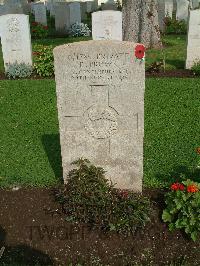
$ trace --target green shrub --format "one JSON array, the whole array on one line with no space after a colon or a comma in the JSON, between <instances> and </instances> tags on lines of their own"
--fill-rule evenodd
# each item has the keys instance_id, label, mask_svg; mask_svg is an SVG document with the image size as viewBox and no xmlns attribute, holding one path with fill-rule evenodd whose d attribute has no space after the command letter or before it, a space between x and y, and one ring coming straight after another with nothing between
<instances>
[{"instance_id":1,"label":"green shrub","mask_svg":"<svg viewBox=\"0 0 200 266\"><path fill-rule=\"evenodd\" d=\"M37 22L32 22L31 25L31 35L32 37L37 39L38 38L46 38L48 35L48 27L41 24Z\"/></svg>"},{"instance_id":2,"label":"green shrub","mask_svg":"<svg viewBox=\"0 0 200 266\"><path fill-rule=\"evenodd\" d=\"M20 64L16 62L12 64L7 64L6 73L6 75L9 79L24 78L31 76L32 72L32 66L30 65L28 65L24 63L20 63Z\"/></svg>"},{"instance_id":3,"label":"green shrub","mask_svg":"<svg viewBox=\"0 0 200 266\"><path fill-rule=\"evenodd\" d=\"M187 32L187 25L185 21L186 20L176 20L176 18L172 18L168 16L167 17L166 16L164 20L165 26L165 34L186 34Z\"/></svg>"},{"instance_id":4,"label":"green shrub","mask_svg":"<svg viewBox=\"0 0 200 266\"><path fill-rule=\"evenodd\" d=\"M196 61L198 62L195 62L191 69L194 75L200 76L200 61Z\"/></svg>"},{"instance_id":5,"label":"green shrub","mask_svg":"<svg viewBox=\"0 0 200 266\"><path fill-rule=\"evenodd\" d=\"M38 45L34 47L33 57L34 65L34 69L36 73L40 76L45 77L50 77L54 75L54 61L53 52L53 48L52 46L48 46Z\"/></svg>"},{"instance_id":6,"label":"green shrub","mask_svg":"<svg viewBox=\"0 0 200 266\"><path fill-rule=\"evenodd\" d=\"M75 221L87 223L105 230L112 230L126 234L133 232L139 227L143 226L149 219L149 212L150 206L148 200L140 195L136 195L130 191L114 189L112 182L110 182L104 177L105 172L102 168L93 166L87 159L80 159L73 163L78 168L69 172L68 179L68 184L63 188L57 190L56 195L56 199L62 204L62 208L67 216L67 221Z\"/></svg>"},{"instance_id":7,"label":"green shrub","mask_svg":"<svg viewBox=\"0 0 200 266\"><path fill-rule=\"evenodd\" d=\"M166 208L163 212L162 217L163 221L169 223L169 230L171 231L175 229L184 229L185 233L189 234L194 241L197 240L198 236L200 232L200 183L194 182L189 179L174 183L171 186L171 191L167 193L165 198Z\"/></svg>"}]
</instances>

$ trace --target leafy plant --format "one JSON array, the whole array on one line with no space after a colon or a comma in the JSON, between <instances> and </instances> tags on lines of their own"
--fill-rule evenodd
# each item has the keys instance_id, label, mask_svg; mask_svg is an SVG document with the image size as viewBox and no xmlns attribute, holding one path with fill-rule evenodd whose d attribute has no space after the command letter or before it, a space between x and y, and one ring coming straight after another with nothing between
<instances>
[{"instance_id":1,"label":"leafy plant","mask_svg":"<svg viewBox=\"0 0 200 266\"><path fill-rule=\"evenodd\" d=\"M40 23L36 22L32 22L31 25L31 36L34 38L46 38L48 35L48 26L45 26Z\"/></svg>"},{"instance_id":2,"label":"leafy plant","mask_svg":"<svg viewBox=\"0 0 200 266\"><path fill-rule=\"evenodd\" d=\"M6 74L10 80L12 77L13 79L20 78L25 78L31 76L32 72L32 66L24 63L18 63L16 62L12 64L7 64L6 73Z\"/></svg>"},{"instance_id":3,"label":"leafy plant","mask_svg":"<svg viewBox=\"0 0 200 266\"><path fill-rule=\"evenodd\" d=\"M164 20L165 28L165 34L186 34L187 32L187 25L185 21L186 20L176 20L176 18L172 18L168 16L166 16Z\"/></svg>"},{"instance_id":4,"label":"leafy plant","mask_svg":"<svg viewBox=\"0 0 200 266\"><path fill-rule=\"evenodd\" d=\"M189 179L174 183L171 186L171 191L167 193L165 198L166 208L163 212L162 217L163 221L169 223L169 230L171 231L175 229L184 229L185 233L189 234L194 241L197 240L198 236L200 232L200 183L194 182L190 179Z\"/></svg>"},{"instance_id":5,"label":"leafy plant","mask_svg":"<svg viewBox=\"0 0 200 266\"><path fill-rule=\"evenodd\" d=\"M200 61L196 61L192 67L191 69L194 74L195 75L199 76L200 74Z\"/></svg>"},{"instance_id":6,"label":"leafy plant","mask_svg":"<svg viewBox=\"0 0 200 266\"><path fill-rule=\"evenodd\" d=\"M34 47L33 57L34 63L34 69L38 75L42 76L43 77L49 77L54 75L54 61L53 52L53 48L52 46L48 46L38 45Z\"/></svg>"},{"instance_id":7,"label":"leafy plant","mask_svg":"<svg viewBox=\"0 0 200 266\"><path fill-rule=\"evenodd\" d=\"M81 23L75 22L77 23L73 23L75 24L71 25L70 31L69 29L69 35L74 37L85 36L90 36L91 31L88 26L87 24Z\"/></svg>"},{"instance_id":8,"label":"leafy plant","mask_svg":"<svg viewBox=\"0 0 200 266\"><path fill-rule=\"evenodd\" d=\"M105 172L102 168L93 166L87 159L80 159L72 164L78 167L69 172L68 177L68 184L63 188L59 189L56 193L56 198L62 205L63 211L67 216L67 221L75 221L87 223L105 230L115 231L127 234L131 233L139 227L144 225L149 219L149 212L150 206L148 200L129 191L125 190L119 190L114 188L114 185L105 178Z\"/></svg>"}]
</instances>

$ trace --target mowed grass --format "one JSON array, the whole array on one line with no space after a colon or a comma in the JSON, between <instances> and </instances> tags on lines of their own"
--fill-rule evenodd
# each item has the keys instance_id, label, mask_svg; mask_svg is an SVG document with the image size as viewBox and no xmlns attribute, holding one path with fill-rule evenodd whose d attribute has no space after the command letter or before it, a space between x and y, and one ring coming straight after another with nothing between
<instances>
[{"instance_id":1,"label":"mowed grass","mask_svg":"<svg viewBox=\"0 0 200 266\"><path fill-rule=\"evenodd\" d=\"M19 80L17 81L0 81L0 104L1 108L0 121L0 130L1 134L0 143L0 186L22 185L39 186L50 186L60 183L62 179L62 174L58 124L56 103L55 82L52 80ZM145 105L145 127L144 150L144 186L161 186L165 185L175 177L178 172L189 170L197 164L197 156L195 153L195 148L200 145L200 137L199 139L200 125L199 121L200 113L200 79L180 79L170 78L157 79L151 78L146 80Z\"/></svg>"}]
</instances>

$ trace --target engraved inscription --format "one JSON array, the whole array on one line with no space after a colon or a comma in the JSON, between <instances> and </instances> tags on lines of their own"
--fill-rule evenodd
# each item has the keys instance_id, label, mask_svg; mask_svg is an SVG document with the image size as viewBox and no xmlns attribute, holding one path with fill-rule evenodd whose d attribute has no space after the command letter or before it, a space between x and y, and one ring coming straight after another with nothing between
<instances>
[{"instance_id":1,"label":"engraved inscription","mask_svg":"<svg viewBox=\"0 0 200 266\"><path fill-rule=\"evenodd\" d=\"M85 128L88 133L93 137L97 139L103 139L108 138L112 135L117 131L118 124L117 119L118 114L113 108L106 106L90 106L84 114L85 124Z\"/></svg>"}]
</instances>

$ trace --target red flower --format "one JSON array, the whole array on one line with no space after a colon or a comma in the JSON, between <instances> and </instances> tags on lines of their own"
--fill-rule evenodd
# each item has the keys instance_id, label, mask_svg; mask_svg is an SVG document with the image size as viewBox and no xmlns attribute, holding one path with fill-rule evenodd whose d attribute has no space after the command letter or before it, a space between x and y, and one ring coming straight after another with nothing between
<instances>
[{"instance_id":1,"label":"red flower","mask_svg":"<svg viewBox=\"0 0 200 266\"><path fill-rule=\"evenodd\" d=\"M145 54L145 49L144 45L137 45L135 48L135 55L137 59L143 59Z\"/></svg>"},{"instance_id":2,"label":"red flower","mask_svg":"<svg viewBox=\"0 0 200 266\"><path fill-rule=\"evenodd\" d=\"M39 24L36 22L32 22L33 27L34 26L37 26Z\"/></svg>"},{"instance_id":3,"label":"red flower","mask_svg":"<svg viewBox=\"0 0 200 266\"><path fill-rule=\"evenodd\" d=\"M171 185L171 189L175 191L179 190L183 191L185 188L183 184L179 183L174 183Z\"/></svg>"},{"instance_id":4,"label":"red flower","mask_svg":"<svg viewBox=\"0 0 200 266\"><path fill-rule=\"evenodd\" d=\"M124 190L123 190L119 192L120 196L123 198L127 198L129 194L128 191Z\"/></svg>"},{"instance_id":5,"label":"red flower","mask_svg":"<svg viewBox=\"0 0 200 266\"><path fill-rule=\"evenodd\" d=\"M200 147L196 148L197 155L198 153L200 156Z\"/></svg>"},{"instance_id":6,"label":"red flower","mask_svg":"<svg viewBox=\"0 0 200 266\"><path fill-rule=\"evenodd\" d=\"M195 185L189 185L187 188L187 192L192 193L198 192L199 190L197 186Z\"/></svg>"},{"instance_id":7,"label":"red flower","mask_svg":"<svg viewBox=\"0 0 200 266\"><path fill-rule=\"evenodd\" d=\"M38 52L33 52L33 55L40 55L42 53Z\"/></svg>"},{"instance_id":8,"label":"red flower","mask_svg":"<svg viewBox=\"0 0 200 266\"><path fill-rule=\"evenodd\" d=\"M32 32L36 32L35 28L34 30L33 28Z\"/></svg>"},{"instance_id":9,"label":"red flower","mask_svg":"<svg viewBox=\"0 0 200 266\"><path fill-rule=\"evenodd\" d=\"M43 26L43 29L48 30L48 26Z\"/></svg>"}]
</instances>

